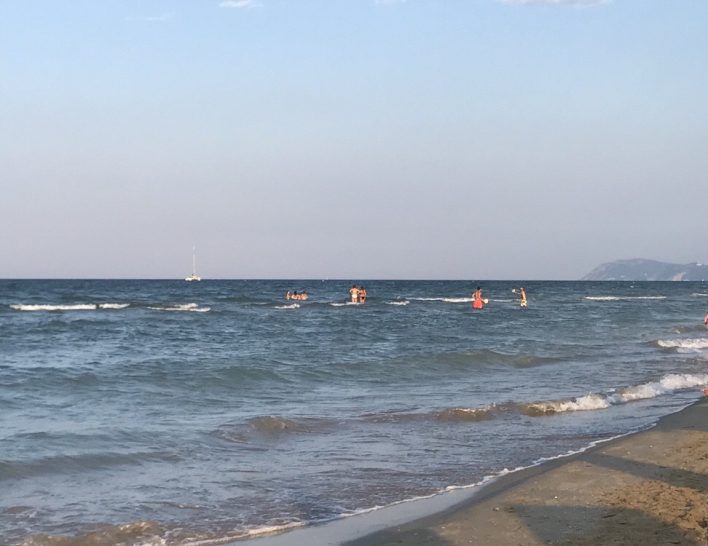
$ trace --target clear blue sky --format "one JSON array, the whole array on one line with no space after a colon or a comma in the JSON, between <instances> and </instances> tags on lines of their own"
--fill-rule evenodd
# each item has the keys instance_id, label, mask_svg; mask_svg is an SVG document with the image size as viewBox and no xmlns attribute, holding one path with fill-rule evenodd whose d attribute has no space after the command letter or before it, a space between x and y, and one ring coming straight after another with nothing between
<instances>
[{"instance_id":1,"label":"clear blue sky","mask_svg":"<svg viewBox=\"0 0 708 546\"><path fill-rule=\"evenodd\" d=\"M270 0L221 2L217 0L5 0L0 11L0 277L181 277L190 272L192 244L197 246L200 273L206 277L561 279L580 277L601 262L637 256L675 262L708 261L706 204L708 191L708 0L519 1L477 0Z\"/></svg>"}]
</instances>

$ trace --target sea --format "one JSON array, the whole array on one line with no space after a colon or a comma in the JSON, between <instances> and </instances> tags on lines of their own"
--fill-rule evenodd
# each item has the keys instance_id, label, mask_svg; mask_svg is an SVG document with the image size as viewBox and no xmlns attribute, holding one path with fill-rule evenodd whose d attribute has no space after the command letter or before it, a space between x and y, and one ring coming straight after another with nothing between
<instances>
[{"instance_id":1,"label":"sea","mask_svg":"<svg viewBox=\"0 0 708 546\"><path fill-rule=\"evenodd\" d=\"M477 490L494 477L587 448L603 440L646 428L701 397L708 380L707 282L406 281L354 280L210 280L188 283L178 280L0 280L0 544L30 546L211 545L330 522L461 489ZM365 286L369 297L364 305L347 302L352 283ZM472 310L469 298L478 285L489 302L483 310ZM309 291L310 300L296 302L283 298L286 290ZM518 288L524 284L529 308L520 308Z\"/></svg>"}]
</instances>

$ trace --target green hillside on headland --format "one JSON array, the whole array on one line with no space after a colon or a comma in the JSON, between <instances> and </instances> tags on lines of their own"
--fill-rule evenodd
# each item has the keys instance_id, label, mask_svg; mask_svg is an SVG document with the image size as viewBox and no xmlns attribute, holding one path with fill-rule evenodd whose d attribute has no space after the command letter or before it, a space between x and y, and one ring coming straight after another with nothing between
<instances>
[{"instance_id":1,"label":"green hillside on headland","mask_svg":"<svg viewBox=\"0 0 708 546\"><path fill-rule=\"evenodd\" d=\"M639 281L703 281L708 280L708 265L698 263L684 264L676 264L644 259L632 259L628 260L620 260L603 264L597 267L581 280L605 280L609 281L616 280Z\"/></svg>"}]
</instances>

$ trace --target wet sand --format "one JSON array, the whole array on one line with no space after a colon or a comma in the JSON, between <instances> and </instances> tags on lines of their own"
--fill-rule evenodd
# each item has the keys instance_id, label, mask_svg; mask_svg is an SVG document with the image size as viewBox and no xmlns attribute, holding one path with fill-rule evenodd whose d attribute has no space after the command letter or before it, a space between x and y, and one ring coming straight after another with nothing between
<instances>
[{"instance_id":1,"label":"wet sand","mask_svg":"<svg viewBox=\"0 0 708 546\"><path fill-rule=\"evenodd\" d=\"M708 545L708 397L680 412L665 417L652 429L601 444L583 453L505 476L483 489L472 499L444 512L346 542L347 546L376 546L563 545L651 545L659 544Z\"/></svg>"}]
</instances>

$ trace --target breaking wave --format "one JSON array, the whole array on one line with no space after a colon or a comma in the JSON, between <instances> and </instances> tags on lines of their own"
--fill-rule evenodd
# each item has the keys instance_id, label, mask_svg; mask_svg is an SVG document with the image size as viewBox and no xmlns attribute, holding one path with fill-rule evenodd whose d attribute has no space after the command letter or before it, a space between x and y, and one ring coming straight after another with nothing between
<instances>
[{"instance_id":1,"label":"breaking wave","mask_svg":"<svg viewBox=\"0 0 708 546\"><path fill-rule=\"evenodd\" d=\"M708 374L668 374L656 381L612 390L606 393L592 393L582 396L565 399L539 401L524 403L511 402L474 408L456 407L425 413L390 412L364 415L362 419L374 423L390 423L420 421L472 422L492 419L503 413L519 413L533 417L540 417L568 412L601 410L635 401L649 399L697 387L708 384Z\"/></svg>"},{"instance_id":2,"label":"breaking wave","mask_svg":"<svg viewBox=\"0 0 708 546\"><path fill-rule=\"evenodd\" d=\"M128 303L80 303L76 304L9 304L10 308L17 311L45 312L95 311L98 310L122 310L134 306ZM210 307L201 307L195 303L187 303L189 304L159 305L150 305L145 307L148 309L162 311L174 311L205 312L210 311Z\"/></svg>"},{"instance_id":3,"label":"breaking wave","mask_svg":"<svg viewBox=\"0 0 708 546\"><path fill-rule=\"evenodd\" d=\"M605 394L593 393L580 397L565 400L543 401L519 405L520 411L526 415L539 416L574 411L585 411L601 409L634 401L654 398L678 391L691 389L708 383L708 374L667 374L657 381L627 387Z\"/></svg>"},{"instance_id":4,"label":"breaking wave","mask_svg":"<svg viewBox=\"0 0 708 546\"><path fill-rule=\"evenodd\" d=\"M389 305L404 306L409 305L410 301L408 300L398 300L396 301L390 301L385 303Z\"/></svg>"},{"instance_id":5,"label":"breaking wave","mask_svg":"<svg viewBox=\"0 0 708 546\"><path fill-rule=\"evenodd\" d=\"M9 307L18 311L92 311L101 309L110 310L117 310L124 309L130 306L130 304L118 303L102 303L92 304L68 304L64 305L56 304L10 304Z\"/></svg>"},{"instance_id":6,"label":"breaking wave","mask_svg":"<svg viewBox=\"0 0 708 546\"><path fill-rule=\"evenodd\" d=\"M300 304L296 303L291 304L279 305L275 306L276 309L295 309L300 308Z\"/></svg>"},{"instance_id":7,"label":"breaking wave","mask_svg":"<svg viewBox=\"0 0 708 546\"><path fill-rule=\"evenodd\" d=\"M211 308L206 306L204 307L199 307L199 305L195 303L190 303L186 304L182 304L162 306L149 306L146 308L153 310L161 311L180 312L207 312L211 310Z\"/></svg>"},{"instance_id":8,"label":"breaking wave","mask_svg":"<svg viewBox=\"0 0 708 546\"><path fill-rule=\"evenodd\" d=\"M674 349L678 352L693 352L708 349L708 338L693 338L691 339L656 340L656 346L663 348Z\"/></svg>"}]
</instances>

